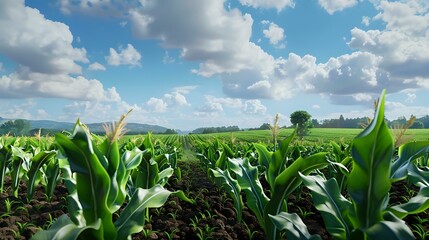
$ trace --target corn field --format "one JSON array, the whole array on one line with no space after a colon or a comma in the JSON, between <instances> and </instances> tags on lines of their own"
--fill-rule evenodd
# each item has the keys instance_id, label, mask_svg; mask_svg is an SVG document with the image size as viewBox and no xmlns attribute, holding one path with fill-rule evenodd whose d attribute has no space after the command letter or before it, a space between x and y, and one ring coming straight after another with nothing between
<instances>
[{"instance_id":1,"label":"corn field","mask_svg":"<svg viewBox=\"0 0 429 240\"><path fill-rule=\"evenodd\" d=\"M285 137L272 135L272 141L260 142L237 140L232 133L221 138L198 135L170 135L161 137L152 135L125 137L124 116L115 124L105 126L106 136L96 136L79 119L70 133L61 133L51 137L22 137L0 136L0 238L5 239L234 239L401 239L425 239L429 232L429 164L429 140L407 142L397 146L390 130L384 122L384 92L382 92L372 122L349 142L339 141L306 143L297 139L293 130Z\"/></svg>"}]
</instances>

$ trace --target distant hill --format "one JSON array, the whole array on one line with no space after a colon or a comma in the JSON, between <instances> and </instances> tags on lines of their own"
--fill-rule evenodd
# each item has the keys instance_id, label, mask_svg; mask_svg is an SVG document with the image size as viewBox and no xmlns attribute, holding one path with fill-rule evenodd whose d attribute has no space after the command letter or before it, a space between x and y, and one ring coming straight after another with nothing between
<instances>
[{"instance_id":1,"label":"distant hill","mask_svg":"<svg viewBox=\"0 0 429 240\"><path fill-rule=\"evenodd\" d=\"M68 131L72 131L73 127L74 127L75 123L65 122L61 122L49 120L28 120L30 124L30 129L41 129L57 131L61 131L65 130ZM168 128L162 126L145 124L135 123L127 123L126 128L128 130L127 134L137 134L146 133L150 131L154 133L161 133L165 132ZM86 124L92 133L104 133L103 126L102 128L103 123L92 123ZM0 117L0 126L4 122L8 121L13 119L5 119Z\"/></svg>"}]
</instances>

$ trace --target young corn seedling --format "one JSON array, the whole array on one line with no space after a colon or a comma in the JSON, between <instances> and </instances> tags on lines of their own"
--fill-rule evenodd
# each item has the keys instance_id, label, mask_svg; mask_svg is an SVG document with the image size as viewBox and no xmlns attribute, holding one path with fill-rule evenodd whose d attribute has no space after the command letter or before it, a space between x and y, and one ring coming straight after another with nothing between
<instances>
[{"instance_id":1,"label":"young corn seedling","mask_svg":"<svg viewBox=\"0 0 429 240\"><path fill-rule=\"evenodd\" d=\"M136 169L142 160L143 152L138 149L125 151L121 156L117 142L124 130L124 115L116 126L112 126L107 133L107 137L101 144L97 145L87 127L78 120L70 137L60 134L56 134L56 140L69 164L70 173L65 172L68 178L68 187L71 197L69 203L69 215L62 215L54 222L48 230L37 232L32 239L123 239L127 239L133 234L143 230L145 213L147 208L154 208L162 206L166 201L170 194L177 194L166 190L161 185L155 185L148 189L137 188L132 194L126 206L117 220L113 223L113 216L124 203L127 195L127 190L126 186L132 170ZM68 170L62 163L62 169Z\"/></svg>"}]
</instances>

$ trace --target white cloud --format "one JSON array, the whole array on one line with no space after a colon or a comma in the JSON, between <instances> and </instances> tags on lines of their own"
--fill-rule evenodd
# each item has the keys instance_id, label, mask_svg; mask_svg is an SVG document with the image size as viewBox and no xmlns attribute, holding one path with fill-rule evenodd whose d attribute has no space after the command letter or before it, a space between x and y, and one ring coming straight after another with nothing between
<instances>
[{"instance_id":1,"label":"white cloud","mask_svg":"<svg viewBox=\"0 0 429 240\"><path fill-rule=\"evenodd\" d=\"M367 102L373 100L373 98L370 94L362 93L358 93L356 94L352 94L353 99L354 99L359 102Z\"/></svg>"},{"instance_id":2,"label":"white cloud","mask_svg":"<svg viewBox=\"0 0 429 240\"><path fill-rule=\"evenodd\" d=\"M90 64L88 68L89 70L98 71L105 71L106 69L106 67L101 64L97 62L93 62L95 63Z\"/></svg>"},{"instance_id":3,"label":"white cloud","mask_svg":"<svg viewBox=\"0 0 429 240\"><path fill-rule=\"evenodd\" d=\"M285 38L284 33L284 29L278 26L277 24L273 23L269 23L269 25L268 29L264 29L263 32L264 36L269 39L270 43L271 44L279 48L284 48L285 46L283 42L284 38Z\"/></svg>"},{"instance_id":4,"label":"white cloud","mask_svg":"<svg viewBox=\"0 0 429 240\"><path fill-rule=\"evenodd\" d=\"M314 109L320 109L321 108L320 105L318 105L316 104L311 107Z\"/></svg>"},{"instance_id":5,"label":"white cloud","mask_svg":"<svg viewBox=\"0 0 429 240\"><path fill-rule=\"evenodd\" d=\"M267 109L266 106L263 105L259 99L255 99L251 100L248 100L244 102L243 112L247 114L256 114L261 115L265 114Z\"/></svg>"},{"instance_id":6,"label":"white cloud","mask_svg":"<svg viewBox=\"0 0 429 240\"><path fill-rule=\"evenodd\" d=\"M382 30L372 30L366 31L356 28L351 30L352 38L348 44L351 48L372 53L383 58L380 67L387 71L391 76L416 83L418 83L417 78L421 78L429 80L429 71L426 70L429 63L429 8L427 3L413 1L405 2L391 2L383 1L377 6L381 12L373 19L378 19L386 23L386 29Z\"/></svg>"},{"instance_id":7,"label":"white cloud","mask_svg":"<svg viewBox=\"0 0 429 240\"><path fill-rule=\"evenodd\" d=\"M183 94L187 94L196 89L199 86L193 85L191 86L187 86L177 87L173 89L174 91L175 92Z\"/></svg>"},{"instance_id":8,"label":"white cloud","mask_svg":"<svg viewBox=\"0 0 429 240\"><path fill-rule=\"evenodd\" d=\"M198 109L197 113L199 112L208 113L219 112L223 112L224 109L223 108L221 103L217 102L213 102L207 101L205 105L199 108Z\"/></svg>"},{"instance_id":9,"label":"white cloud","mask_svg":"<svg viewBox=\"0 0 429 240\"><path fill-rule=\"evenodd\" d=\"M292 9L295 5L294 1L292 0L240 0L240 3L243 5L250 6L256 8L267 8L265 9L271 8L275 8L279 12L285 8L288 7L292 7Z\"/></svg>"},{"instance_id":10,"label":"white cloud","mask_svg":"<svg viewBox=\"0 0 429 240\"><path fill-rule=\"evenodd\" d=\"M163 59L163 63L166 64L170 64L175 62L175 59L174 58L170 56L168 51L165 51L164 57Z\"/></svg>"},{"instance_id":11,"label":"white cloud","mask_svg":"<svg viewBox=\"0 0 429 240\"><path fill-rule=\"evenodd\" d=\"M102 83L95 79L87 79L81 76L75 77L64 75L51 75L32 73L25 75L13 73L8 76L4 76L0 77L0 95L4 98L10 98L49 97L65 98L69 99L82 100L105 101L119 101L121 98L114 87L104 90Z\"/></svg>"},{"instance_id":12,"label":"white cloud","mask_svg":"<svg viewBox=\"0 0 429 240\"><path fill-rule=\"evenodd\" d=\"M77 13L84 14L92 16L113 17L123 17L128 10L134 6L139 5L139 1L120 1L112 0L114 1L108 0L59 0L60 9L62 13L67 14Z\"/></svg>"},{"instance_id":13,"label":"white cloud","mask_svg":"<svg viewBox=\"0 0 429 240\"><path fill-rule=\"evenodd\" d=\"M196 89L197 86L181 86L183 87L178 87L174 88L172 92L164 94L163 98L158 98L152 97L146 102L146 106L147 105L156 112L164 112L168 109L173 109L173 108L190 106L191 105L187 100L185 95Z\"/></svg>"},{"instance_id":14,"label":"white cloud","mask_svg":"<svg viewBox=\"0 0 429 240\"><path fill-rule=\"evenodd\" d=\"M181 49L181 58L185 60L201 62L198 69L195 69L191 72L207 77L217 74L227 74L236 73L245 69L257 69L262 72L269 71L273 67L274 61L273 57L266 53L258 46L250 41L252 30L253 18L248 14L243 14L237 9L225 10L224 5L224 0L215 0L203 2L198 0L191 0L187 2L194 7L190 8L179 2L168 2L148 0L145 7L130 11L130 20L135 36L142 39L157 39L161 42L161 46L167 49L174 48Z\"/></svg>"},{"instance_id":15,"label":"white cloud","mask_svg":"<svg viewBox=\"0 0 429 240\"><path fill-rule=\"evenodd\" d=\"M57 113L58 120L67 121L73 121L80 118L83 123L102 122L117 121L120 117L122 115L126 113L131 109L133 109L130 115L126 120L128 122L133 122L137 121L147 120L149 117L145 110L141 106L135 105L131 105L123 101L120 101L111 103L107 103L88 101L74 101L64 107L62 113Z\"/></svg>"},{"instance_id":16,"label":"white cloud","mask_svg":"<svg viewBox=\"0 0 429 240\"><path fill-rule=\"evenodd\" d=\"M154 112L164 112L166 111L168 106L166 102L162 99L151 97L146 103L148 106L152 108Z\"/></svg>"},{"instance_id":17,"label":"white cloud","mask_svg":"<svg viewBox=\"0 0 429 240\"><path fill-rule=\"evenodd\" d=\"M0 101L0 115L2 118L11 119L30 119L34 116L29 112L34 108L36 104L35 104L34 100L30 99L22 101L18 103L13 104L10 102L6 100L2 101Z\"/></svg>"},{"instance_id":18,"label":"white cloud","mask_svg":"<svg viewBox=\"0 0 429 240\"><path fill-rule=\"evenodd\" d=\"M43 109L37 109L36 117L35 115L32 119L42 119L40 120L48 119L49 117L49 115L47 111Z\"/></svg>"},{"instance_id":19,"label":"white cloud","mask_svg":"<svg viewBox=\"0 0 429 240\"><path fill-rule=\"evenodd\" d=\"M338 11L341 11L347 8L349 8L354 6L359 2L356 0L318 0L318 3L331 15Z\"/></svg>"},{"instance_id":20,"label":"white cloud","mask_svg":"<svg viewBox=\"0 0 429 240\"><path fill-rule=\"evenodd\" d=\"M188 106L190 105L187 101L186 97L182 94L178 92L174 92L170 93L164 94L164 98L166 102L167 102L169 106Z\"/></svg>"},{"instance_id":21,"label":"white cloud","mask_svg":"<svg viewBox=\"0 0 429 240\"><path fill-rule=\"evenodd\" d=\"M413 115L417 117L417 118L429 115L429 108L426 106L411 106L398 102L386 101L385 105L386 107L385 114L387 119L394 120L404 116L408 118L409 116Z\"/></svg>"},{"instance_id":22,"label":"white cloud","mask_svg":"<svg viewBox=\"0 0 429 240\"><path fill-rule=\"evenodd\" d=\"M129 45L128 43L127 48L124 49L120 47L119 50L119 54L115 49L111 48L109 49L110 55L105 57L109 65L117 66L122 65L124 65L141 66L140 62L141 56L139 52L130 44Z\"/></svg>"},{"instance_id":23,"label":"white cloud","mask_svg":"<svg viewBox=\"0 0 429 240\"><path fill-rule=\"evenodd\" d=\"M24 1L6 0L0 2L0 29L4 29L0 35L0 52L18 65L17 71L7 75L0 76L0 97L5 98L53 97L86 100L115 101L121 98L114 88L105 90L101 82L95 79L89 80L82 76L70 76L80 74L82 70L78 62L87 63L86 50L82 48L76 48L72 47L73 36L67 25L47 19L36 9L25 7Z\"/></svg>"},{"instance_id":24,"label":"white cloud","mask_svg":"<svg viewBox=\"0 0 429 240\"><path fill-rule=\"evenodd\" d=\"M361 23L365 25L365 26L369 26L370 22L370 18L367 16L363 16L362 19Z\"/></svg>"},{"instance_id":25,"label":"white cloud","mask_svg":"<svg viewBox=\"0 0 429 240\"><path fill-rule=\"evenodd\" d=\"M70 73L77 74L81 73L81 67L75 62L88 62L86 55L86 50L82 48L74 48L72 45L73 37L68 26L62 23L53 21L47 19L36 9L25 7L23 0L5 0L0 2L0 7L1 11L0 18L0 29L2 29L2 34L0 34L0 52L10 59L34 72L50 74L66 74Z\"/></svg>"},{"instance_id":26,"label":"white cloud","mask_svg":"<svg viewBox=\"0 0 429 240\"><path fill-rule=\"evenodd\" d=\"M417 95L413 93L407 93L407 98L405 100L406 103L413 103L414 101L417 97Z\"/></svg>"}]
</instances>

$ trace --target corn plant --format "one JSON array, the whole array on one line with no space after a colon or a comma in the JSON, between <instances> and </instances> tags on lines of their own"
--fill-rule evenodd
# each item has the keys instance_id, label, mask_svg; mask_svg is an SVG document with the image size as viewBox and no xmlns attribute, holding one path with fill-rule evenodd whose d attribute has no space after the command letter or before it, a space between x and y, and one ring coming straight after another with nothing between
<instances>
[{"instance_id":1,"label":"corn plant","mask_svg":"<svg viewBox=\"0 0 429 240\"><path fill-rule=\"evenodd\" d=\"M117 140L123 131L125 114L116 126L111 128L112 131L108 132L108 136L100 145L96 145L87 127L78 120L70 137L58 133L55 137L61 151L67 158L69 165L70 172L64 171L69 179L68 188L74 200L69 202L69 215L63 215L54 222L49 229L35 234L32 239L127 239L134 233L142 231L144 223L144 214L147 208L163 206L171 192L159 185L155 185L148 189L137 188L134 192L117 220L113 223L113 216L124 203L127 195L127 190L126 186L132 170L136 169L142 160L143 152L138 149L126 151L120 156ZM62 170L68 170L63 161L60 165Z\"/></svg>"},{"instance_id":2,"label":"corn plant","mask_svg":"<svg viewBox=\"0 0 429 240\"><path fill-rule=\"evenodd\" d=\"M49 199L51 198L53 191L56 186L57 181L57 177L59 173L59 168L55 167L59 164L53 160L57 153L54 149L50 151L41 151L36 154L31 160L31 164L30 168L27 173L27 201L31 200L34 193L35 189L38 184L42 179L42 172L46 176L46 180L47 184L46 193ZM42 169L44 165L48 165L46 171Z\"/></svg>"},{"instance_id":3,"label":"corn plant","mask_svg":"<svg viewBox=\"0 0 429 240\"><path fill-rule=\"evenodd\" d=\"M429 150L429 142L424 142L414 145L406 144L399 148L398 157L392 164L394 149L394 141L390 132L384 121L384 104L385 92L383 90L374 119L366 129L354 139L351 150L353 166L347 181L347 188L350 200L341 195L339 186L335 178L327 180L320 176L309 176L301 175L305 185L310 188L315 206L322 214L328 232L336 239L414 239L413 233L402 219L409 214L422 212L429 207L429 185L423 183L428 181L427 172L419 173L412 161L420 155ZM416 172L416 181L422 185L418 194L405 203L394 206L388 206L391 183L407 177L407 172ZM292 239L311 239L304 224L295 221L295 227L302 230L294 233ZM281 225L285 220L290 221L293 216L287 213L275 216L270 216L276 225ZM291 235L291 230L284 228ZM306 236L302 238L302 233Z\"/></svg>"},{"instance_id":4,"label":"corn plant","mask_svg":"<svg viewBox=\"0 0 429 240\"><path fill-rule=\"evenodd\" d=\"M0 193L4 192L3 186L4 188L4 181L6 174L7 171L12 160L13 153L12 152L12 146L14 146L16 139L15 137L3 136L5 137L0 137Z\"/></svg>"},{"instance_id":5,"label":"corn plant","mask_svg":"<svg viewBox=\"0 0 429 240\"><path fill-rule=\"evenodd\" d=\"M212 162L203 156L208 165L210 175L219 183L223 185L230 194L234 201L234 206L237 213L237 219L241 220L241 211L243 204L240 194L242 190L246 196L246 202L247 206L256 216L268 239L279 239L279 231L269 217L270 214L275 215L283 211L287 211L287 202L288 197L302 182L298 172L303 172L307 175L314 170L326 167L329 163L326 157L327 153L323 152L313 154L305 158L301 157L293 160L288 157L291 151L290 144L295 136L295 132L293 134L284 140L279 142L278 147L274 152L270 151L262 144L253 144L258 154L258 166L254 166L250 164L249 158L232 158L225 156L223 158L221 151L217 156L217 160ZM258 169L262 169L269 184L269 192L268 197L265 192L259 179L260 174Z\"/></svg>"}]
</instances>

